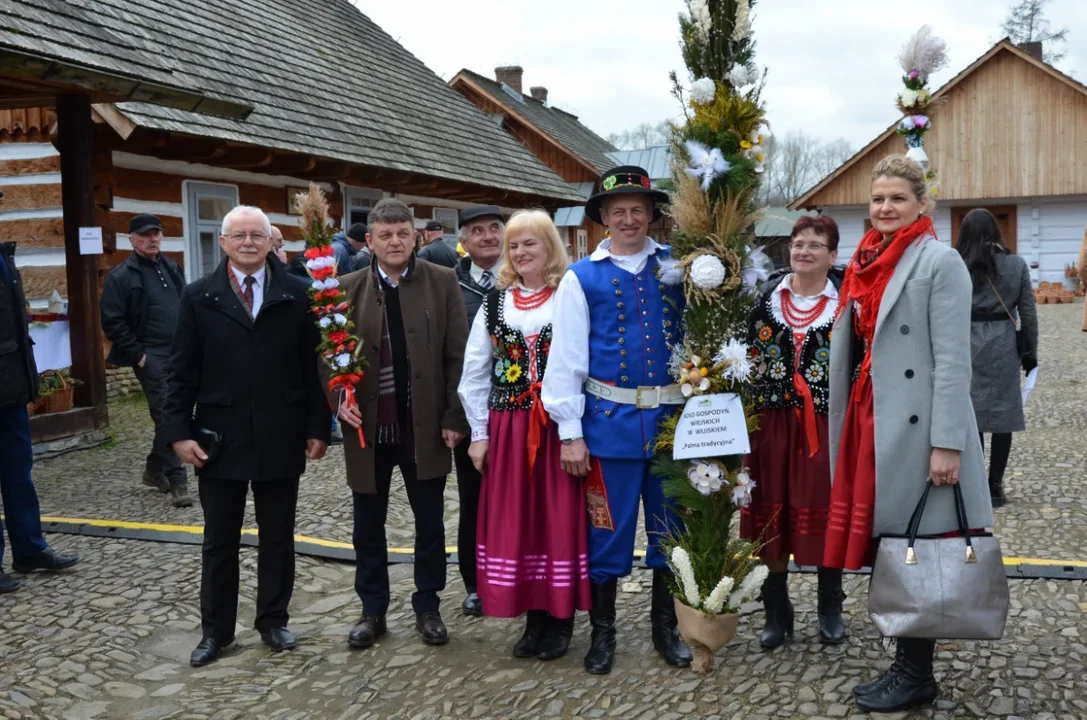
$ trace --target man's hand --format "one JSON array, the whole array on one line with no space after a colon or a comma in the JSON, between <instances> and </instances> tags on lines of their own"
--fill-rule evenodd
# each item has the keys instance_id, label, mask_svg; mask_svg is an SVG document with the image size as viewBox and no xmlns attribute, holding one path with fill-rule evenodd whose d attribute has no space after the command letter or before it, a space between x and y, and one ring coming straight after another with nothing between
<instances>
[{"instance_id":1,"label":"man's hand","mask_svg":"<svg viewBox=\"0 0 1087 720\"><path fill-rule=\"evenodd\" d=\"M451 449L455 448L465 436L464 434L453 430L443 429L442 432L442 438L447 447Z\"/></svg>"},{"instance_id":2,"label":"man's hand","mask_svg":"<svg viewBox=\"0 0 1087 720\"><path fill-rule=\"evenodd\" d=\"M958 483L961 457L959 451L939 448L934 448L931 455L930 466L930 476L936 486L947 484L954 485Z\"/></svg>"},{"instance_id":3,"label":"man's hand","mask_svg":"<svg viewBox=\"0 0 1087 720\"><path fill-rule=\"evenodd\" d=\"M489 448L489 440L480 440L471 443L468 450L468 455L477 471L482 473L486 464Z\"/></svg>"},{"instance_id":4,"label":"man's hand","mask_svg":"<svg viewBox=\"0 0 1087 720\"><path fill-rule=\"evenodd\" d=\"M183 463L192 465L197 468L202 468L208 457L195 440L181 440L174 442L172 446L175 452Z\"/></svg>"},{"instance_id":5,"label":"man's hand","mask_svg":"<svg viewBox=\"0 0 1087 720\"><path fill-rule=\"evenodd\" d=\"M320 459L325 455L327 448L327 443L319 439L309 438L306 442L306 449L305 453L307 458L311 460L316 460Z\"/></svg>"},{"instance_id":6,"label":"man's hand","mask_svg":"<svg viewBox=\"0 0 1087 720\"><path fill-rule=\"evenodd\" d=\"M587 476L590 466L590 455L583 438L578 438L567 444L562 445L560 458L563 470L573 476L582 477Z\"/></svg>"},{"instance_id":7,"label":"man's hand","mask_svg":"<svg viewBox=\"0 0 1087 720\"><path fill-rule=\"evenodd\" d=\"M139 367L142 368L144 367L147 355L143 354L138 364Z\"/></svg>"},{"instance_id":8,"label":"man's hand","mask_svg":"<svg viewBox=\"0 0 1087 720\"><path fill-rule=\"evenodd\" d=\"M361 410L357 407L353 407L349 408L341 404L337 413L338 417L353 428L359 428L362 422Z\"/></svg>"}]
</instances>

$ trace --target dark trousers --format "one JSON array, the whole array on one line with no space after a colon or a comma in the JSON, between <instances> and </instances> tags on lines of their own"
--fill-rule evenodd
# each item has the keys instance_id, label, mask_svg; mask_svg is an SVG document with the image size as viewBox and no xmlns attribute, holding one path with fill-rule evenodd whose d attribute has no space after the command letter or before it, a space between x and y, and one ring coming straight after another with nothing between
<instances>
[{"instance_id":1,"label":"dark trousers","mask_svg":"<svg viewBox=\"0 0 1087 720\"><path fill-rule=\"evenodd\" d=\"M5 548L4 535L4 521L15 559L29 558L49 549L41 527L39 502L31 476L33 458L28 410L24 403L13 407L0 410L0 493L2 497L5 520L0 520L0 560L2 562Z\"/></svg>"},{"instance_id":2,"label":"dark trousers","mask_svg":"<svg viewBox=\"0 0 1087 720\"><path fill-rule=\"evenodd\" d=\"M144 367L134 366L134 372L140 383L148 403L150 414L155 425L155 432L151 452L147 455L146 464L147 472L154 475L163 474L172 485L187 483L187 472L177 455L165 441L161 431L162 427L162 416L165 405L169 370L169 348L147 349Z\"/></svg>"},{"instance_id":3,"label":"dark trousers","mask_svg":"<svg viewBox=\"0 0 1087 720\"><path fill-rule=\"evenodd\" d=\"M1010 455L1012 440L1012 433L993 433L992 438L992 443L990 459L990 468L988 476L990 485L1002 483ZM983 450L985 445L985 433L979 433Z\"/></svg>"},{"instance_id":4,"label":"dark trousers","mask_svg":"<svg viewBox=\"0 0 1087 720\"><path fill-rule=\"evenodd\" d=\"M411 598L415 613L438 612L440 604L439 594L446 586L446 571L444 513L444 498L445 478L419 480L413 454L413 448L406 444L391 446L378 444L375 449L375 472L376 494L353 493L354 509L353 541L356 554L356 571L355 588L362 602L364 614L385 616L390 602L390 588L387 564L388 558L385 528L393 469L398 466L404 479L405 490L415 519L414 576L416 591Z\"/></svg>"},{"instance_id":5,"label":"dark trousers","mask_svg":"<svg viewBox=\"0 0 1087 720\"><path fill-rule=\"evenodd\" d=\"M234 637L237 614L239 586L239 549L249 482L238 480L201 480L199 484L199 496L205 520L202 555L201 614L204 637L213 637L224 642ZM299 483L297 479L253 482L252 486L259 537L256 629L263 631L286 626L289 620L288 607L292 595L295 573L294 532Z\"/></svg>"},{"instance_id":6,"label":"dark trousers","mask_svg":"<svg viewBox=\"0 0 1087 720\"><path fill-rule=\"evenodd\" d=\"M476 469L468 455L468 451L471 441L469 436L456 446L454 452L460 508L459 513L458 538L458 555L459 571L467 592L472 593L477 591L476 568L476 544L478 511L481 488L482 476Z\"/></svg>"}]
</instances>

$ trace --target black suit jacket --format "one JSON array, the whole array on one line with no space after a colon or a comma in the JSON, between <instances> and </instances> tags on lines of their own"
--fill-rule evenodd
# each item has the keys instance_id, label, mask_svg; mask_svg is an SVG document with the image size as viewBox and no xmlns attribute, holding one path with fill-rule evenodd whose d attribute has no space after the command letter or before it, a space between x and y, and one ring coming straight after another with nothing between
<instances>
[{"instance_id":1,"label":"black suit jacket","mask_svg":"<svg viewBox=\"0 0 1087 720\"><path fill-rule=\"evenodd\" d=\"M240 298L230 286L228 262L224 260L213 274L188 285L182 293L178 325L173 344L163 431L167 443L192 438L191 417L200 425L222 434L223 442L216 461L195 471L201 479L264 480L292 479L304 473L306 438L329 441L331 414L318 378L316 349L320 337L309 309L308 282L287 273L283 263L269 261L263 302L256 320L250 319Z\"/></svg>"}]
</instances>

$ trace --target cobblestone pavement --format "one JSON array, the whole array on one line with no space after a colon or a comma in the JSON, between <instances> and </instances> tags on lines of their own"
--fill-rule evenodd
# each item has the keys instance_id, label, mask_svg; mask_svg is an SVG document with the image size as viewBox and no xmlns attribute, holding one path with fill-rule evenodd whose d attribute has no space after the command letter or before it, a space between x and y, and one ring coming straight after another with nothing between
<instances>
[{"instance_id":1,"label":"cobblestone pavement","mask_svg":"<svg viewBox=\"0 0 1087 720\"><path fill-rule=\"evenodd\" d=\"M82 554L84 562L68 574L28 576L20 592L0 597L0 718L343 718L623 717L644 718L718 717L733 720L856 716L849 689L888 664L890 652L875 635L865 615L864 577L847 578L851 641L837 648L815 643L814 578L794 575L790 583L799 614L796 642L768 654L756 643L762 612L748 607L736 639L718 654L719 668L707 679L666 667L653 651L648 636L648 574L637 570L620 593L620 649L615 672L605 679L588 675L580 668L588 637L587 620L580 616L570 655L551 664L514 660L509 652L521 629L518 621L464 618L456 609L463 592L454 566L449 567L446 617L453 640L443 648L426 648L411 628L411 566L394 565L390 636L370 651L350 652L344 640L359 611L349 565L300 557L291 625L301 639L298 651L275 655L262 646L251 626L256 585L255 551L243 550L241 622L236 646L217 664L197 671L186 666L188 654L199 639L198 547L52 534L57 550ZM994 643L946 642L939 646L940 702L914 717L1087 719L1087 587L1083 581L1015 580L1012 584L1013 607L1005 639ZM1083 439L1087 416L1087 388L1080 377L1087 360L1087 335L1079 332L1079 305L1042 307L1041 377L1027 407L1030 430L1015 437L1008 482L1012 505L998 513L998 530L1006 556L1087 560L1087 497ZM161 495L138 484L149 436L146 409L137 402L110 408L117 445L40 462L34 469L44 515L200 525L200 509L176 510ZM342 452L336 448L304 477L298 532L341 541L350 540L350 499L342 480ZM411 547L411 515L401 490L390 507L390 545ZM457 506L453 483L447 492L447 539L454 543Z\"/></svg>"}]
</instances>

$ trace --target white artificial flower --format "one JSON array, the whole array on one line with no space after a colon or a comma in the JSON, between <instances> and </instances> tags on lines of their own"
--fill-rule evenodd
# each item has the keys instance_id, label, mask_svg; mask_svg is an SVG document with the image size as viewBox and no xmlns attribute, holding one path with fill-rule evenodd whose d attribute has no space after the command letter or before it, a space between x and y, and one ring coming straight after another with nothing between
<instances>
[{"instance_id":1,"label":"white artificial flower","mask_svg":"<svg viewBox=\"0 0 1087 720\"><path fill-rule=\"evenodd\" d=\"M746 39L751 35L752 29L750 13L750 8L748 0L741 0L737 5L734 28L732 39L735 42L741 42Z\"/></svg>"},{"instance_id":2,"label":"white artificial flower","mask_svg":"<svg viewBox=\"0 0 1087 720\"><path fill-rule=\"evenodd\" d=\"M725 576L719 582L711 592L705 601L704 606L704 610L708 613L714 615L721 613L730 594L734 586L735 582L733 578Z\"/></svg>"},{"instance_id":3,"label":"white artificial flower","mask_svg":"<svg viewBox=\"0 0 1087 720\"><path fill-rule=\"evenodd\" d=\"M931 92L927 89L923 88L917 92L917 98L920 103L925 103L929 101L931 97Z\"/></svg>"},{"instance_id":4,"label":"white artificial flower","mask_svg":"<svg viewBox=\"0 0 1087 720\"><path fill-rule=\"evenodd\" d=\"M707 104L713 101L716 93L716 85L713 79L707 78L701 78L693 82L689 90L691 98L696 104Z\"/></svg>"},{"instance_id":5,"label":"white artificial flower","mask_svg":"<svg viewBox=\"0 0 1087 720\"><path fill-rule=\"evenodd\" d=\"M759 78L759 72L757 68L737 64L733 66L729 74L729 79L735 88L739 89L757 83Z\"/></svg>"},{"instance_id":6,"label":"white artificial flower","mask_svg":"<svg viewBox=\"0 0 1087 720\"><path fill-rule=\"evenodd\" d=\"M691 461L687 474L689 481L693 487L706 497L720 490L723 486L726 478L722 468L718 463L711 461Z\"/></svg>"},{"instance_id":7,"label":"white artificial flower","mask_svg":"<svg viewBox=\"0 0 1087 720\"><path fill-rule=\"evenodd\" d=\"M342 353L336 357L336 361L341 368L347 368L351 363L351 353Z\"/></svg>"},{"instance_id":8,"label":"white artificial flower","mask_svg":"<svg viewBox=\"0 0 1087 720\"><path fill-rule=\"evenodd\" d=\"M311 284L311 288L317 291L323 291L326 287L326 283L320 280L314 280Z\"/></svg>"},{"instance_id":9,"label":"white artificial flower","mask_svg":"<svg viewBox=\"0 0 1087 720\"><path fill-rule=\"evenodd\" d=\"M334 277L330 277L324 281L324 285L326 290L334 289L340 286L340 283L338 279Z\"/></svg>"},{"instance_id":10,"label":"white artificial flower","mask_svg":"<svg viewBox=\"0 0 1087 720\"><path fill-rule=\"evenodd\" d=\"M765 172L765 168L764 164L760 162L755 165L754 170L757 174L761 174Z\"/></svg>"},{"instance_id":11,"label":"white artificial flower","mask_svg":"<svg viewBox=\"0 0 1087 720\"><path fill-rule=\"evenodd\" d=\"M684 270L677 267L678 261L671 257L658 260L658 277L662 283L669 285L678 285L683 282L684 274Z\"/></svg>"},{"instance_id":12,"label":"white artificial flower","mask_svg":"<svg viewBox=\"0 0 1087 720\"><path fill-rule=\"evenodd\" d=\"M332 324L332 319L326 316L321 318L318 323L321 328L327 328Z\"/></svg>"},{"instance_id":13,"label":"white artificial flower","mask_svg":"<svg viewBox=\"0 0 1087 720\"><path fill-rule=\"evenodd\" d=\"M764 565L759 565L748 573L738 588L730 596L728 602L728 606L737 610L744 603L754 598L758 590L762 585L768 575L768 568Z\"/></svg>"},{"instance_id":14,"label":"white artificial flower","mask_svg":"<svg viewBox=\"0 0 1087 720\"><path fill-rule=\"evenodd\" d=\"M700 382L698 386L698 390L703 393L707 391L710 387L710 383L709 379L704 377Z\"/></svg>"},{"instance_id":15,"label":"white artificial flower","mask_svg":"<svg viewBox=\"0 0 1087 720\"><path fill-rule=\"evenodd\" d=\"M689 554L684 548L678 546L672 549L671 558L673 567L680 579L687 605L692 608L697 608L701 601Z\"/></svg>"},{"instance_id":16,"label":"white artificial flower","mask_svg":"<svg viewBox=\"0 0 1087 720\"><path fill-rule=\"evenodd\" d=\"M736 479L737 483L732 492L732 503L738 507L748 507L752 501L752 492L756 485L755 481L749 475L746 470L741 470L737 475Z\"/></svg>"},{"instance_id":17,"label":"white artificial flower","mask_svg":"<svg viewBox=\"0 0 1087 720\"><path fill-rule=\"evenodd\" d=\"M688 140L685 145L691 157L691 163L686 169L687 173L695 178L701 178L701 187L704 192L708 191L714 179L728 172L731 168L731 163L724 158L720 148L710 148L694 140Z\"/></svg>"},{"instance_id":18,"label":"white artificial flower","mask_svg":"<svg viewBox=\"0 0 1087 720\"><path fill-rule=\"evenodd\" d=\"M758 146L764 143L764 142L768 136L767 132L762 129L757 129L751 133L750 141L753 146Z\"/></svg>"},{"instance_id":19,"label":"white artificial flower","mask_svg":"<svg viewBox=\"0 0 1087 720\"><path fill-rule=\"evenodd\" d=\"M698 355L692 355L690 360L691 364L699 368L702 364L702 358Z\"/></svg>"},{"instance_id":20,"label":"white artificial flower","mask_svg":"<svg viewBox=\"0 0 1087 720\"><path fill-rule=\"evenodd\" d=\"M908 108L916 105L919 97L918 92L910 89L904 89L899 92L899 99L902 105Z\"/></svg>"},{"instance_id":21,"label":"white artificial flower","mask_svg":"<svg viewBox=\"0 0 1087 720\"><path fill-rule=\"evenodd\" d=\"M746 344L734 338L730 339L722 345L714 359L715 365L723 366L723 376L735 382L745 382L749 379L752 369L748 354L749 349Z\"/></svg>"},{"instance_id":22,"label":"white artificial flower","mask_svg":"<svg viewBox=\"0 0 1087 720\"><path fill-rule=\"evenodd\" d=\"M339 326L342 327L346 325L347 321L346 317L340 313L336 313L333 317L333 321Z\"/></svg>"},{"instance_id":23,"label":"white artificial flower","mask_svg":"<svg viewBox=\"0 0 1087 720\"><path fill-rule=\"evenodd\" d=\"M681 385L681 392L685 398L690 398L694 391L694 387L688 382L686 382Z\"/></svg>"},{"instance_id":24,"label":"white artificial flower","mask_svg":"<svg viewBox=\"0 0 1087 720\"><path fill-rule=\"evenodd\" d=\"M319 269L322 265L320 263L320 259L319 258L315 259L306 260L305 264L306 268L311 271Z\"/></svg>"},{"instance_id":25,"label":"white artificial flower","mask_svg":"<svg viewBox=\"0 0 1087 720\"><path fill-rule=\"evenodd\" d=\"M690 267L690 277L695 286L703 290L710 290L718 287L724 282L726 275L726 270L720 259L713 255L706 254L695 258Z\"/></svg>"},{"instance_id":26,"label":"white artificial flower","mask_svg":"<svg viewBox=\"0 0 1087 720\"><path fill-rule=\"evenodd\" d=\"M703 38L707 36L711 27L712 23L708 0L691 0L690 6L691 16L695 26Z\"/></svg>"}]
</instances>

